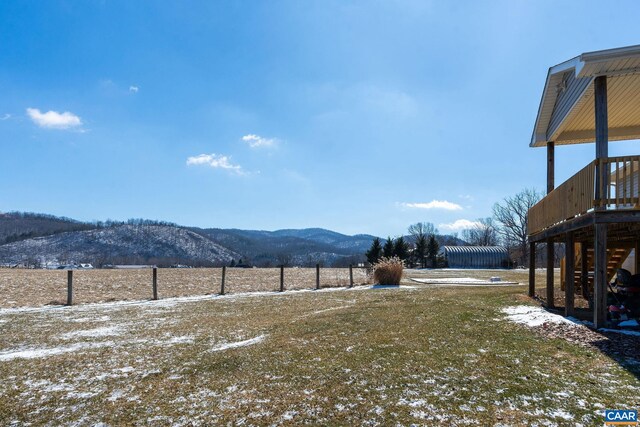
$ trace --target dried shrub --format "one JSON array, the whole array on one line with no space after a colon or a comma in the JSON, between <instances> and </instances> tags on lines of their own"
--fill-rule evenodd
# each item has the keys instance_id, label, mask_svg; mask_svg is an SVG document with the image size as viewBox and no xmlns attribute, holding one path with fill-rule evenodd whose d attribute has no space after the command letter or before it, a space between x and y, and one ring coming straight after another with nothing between
<instances>
[{"instance_id":1,"label":"dried shrub","mask_svg":"<svg viewBox=\"0 0 640 427\"><path fill-rule=\"evenodd\" d=\"M387 258L383 257L373 266L374 272L374 282L383 285L399 285L402 277L404 265L403 261L396 256Z\"/></svg>"}]
</instances>

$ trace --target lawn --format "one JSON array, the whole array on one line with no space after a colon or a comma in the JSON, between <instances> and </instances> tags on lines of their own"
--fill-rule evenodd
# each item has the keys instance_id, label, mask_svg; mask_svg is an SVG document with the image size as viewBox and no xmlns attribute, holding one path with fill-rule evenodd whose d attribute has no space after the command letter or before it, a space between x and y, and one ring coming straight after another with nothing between
<instances>
[{"instance_id":1,"label":"lawn","mask_svg":"<svg viewBox=\"0 0 640 427\"><path fill-rule=\"evenodd\" d=\"M0 318L0 424L142 425L280 424L367 425L472 425L601 425L604 408L637 409L640 404L639 364L634 358L616 356L560 338L549 338L536 330L506 320L502 308L533 303L525 297L525 286L497 287L454 287L423 285L406 279L398 289L373 289L369 287L247 295L213 296L77 306L66 308L1 309ZM506 273L524 283L527 271Z\"/></svg>"}]
</instances>

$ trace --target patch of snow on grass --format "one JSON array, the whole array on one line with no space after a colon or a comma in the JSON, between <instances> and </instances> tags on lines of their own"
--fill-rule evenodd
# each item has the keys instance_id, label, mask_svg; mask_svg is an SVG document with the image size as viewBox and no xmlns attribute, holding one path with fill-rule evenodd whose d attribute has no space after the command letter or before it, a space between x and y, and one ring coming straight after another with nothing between
<instances>
[{"instance_id":1,"label":"patch of snow on grass","mask_svg":"<svg viewBox=\"0 0 640 427\"><path fill-rule=\"evenodd\" d=\"M560 409L555 409L557 410L552 411L549 415L555 418L561 418L565 420L570 420L574 419L574 416L570 413L564 410Z\"/></svg>"},{"instance_id":2,"label":"patch of snow on grass","mask_svg":"<svg viewBox=\"0 0 640 427\"><path fill-rule=\"evenodd\" d=\"M342 306L338 306L312 312L314 313L312 314L318 314L330 311L342 309L351 307L353 305L346 305Z\"/></svg>"},{"instance_id":3,"label":"patch of snow on grass","mask_svg":"<svg viewBox=\"0 0 640 427\"><path fill-rule=\"evenodd\" d=\"M178 337L173 337L166 341L159 343L161 345L165 345L184 344L189 344L194 342L194 338L191 336L176 336Z\"/></svg>"},{"instance_id":4,"label":"patch of snow on grass","mask_svg":"<svg viewBox=\"0 0 640 427\"><path fill-rule=\"evenodd\" d=\"M502 309L503 313L507 314L506 318L513 322L523 324L530 327L542 326L545 323L556 323L558 324L563 323L573 325L576 323L564 317L549 312L540 307L523 305L521 306L515 306Z\"/></svg>"},{"instance_id":5,"label":"patch of snow on grass","mask_svg":"<svg viewBox=\"0 0 640 427\"><path fill-rule=\"evenodd\" d=\"M125 396L125 391L117 389L112 392L110 396L107 400L113 402Z\"/></svg>"},{"instance_id":6,"label":"patch of snow on grass","mask_svg":"<svg viewBox=\"0 0 640 427\"><path fill-rule=\"evenodd\" d=\"M215 352L222 351L235 348L248 346L260 343L266 338L266 335L261 335L250 339L236 342L221 344L214 347L210 350Z\"/></svg>"},{"instance_id":7,"label":"patch of snow on grass","mask_svg":"<svg viewBox=\"0 0 640 427\"><path fill-rule=\"evenodd\" d=\"M104 342L88 343L78 343L70 345L50 348L39 348L24 350L17 350L0 352L0 361L8 361L16 359L29 359L42 358L54 355L78 351L78 350L99 348L112 346L115 344L109 340Z\"/></svg>"},{"instance_id":8,"label":"patch of snow on grass","mask_svg":"<svg viewBox=\"0 0 640 427\"><path fill-rule=\"evenodd\" d=\"M108 316L102 316L98 317L94 317L96 318L88 317L82 317L69 319L68 321L73 322L79 323L84 322L104 322L109 321L112 319Z\"/></svg>"},{"instance_id":9,"label":"patch of snow on grass","mask_svg":"<svg viewBox=\"0 0 640 427\"><path fill-rule=\"evenodd\" d=\"M86 330L75 331L63 334L60 338L64 340L68 340L80 337L100 337L120 335L121 333L121 327L117 326L110 327L104 327Z\"/></svg>"},{"instance_id":10,"label":"patch of snow on grass","mask_svg":"<svg viewBox=\"0 0 640 427\"><path fill-rule=\"evenodd\" d=\"M441 278L433 279L411 278L413 281L425 284L434 285L461 286L507 286L520 285L520 282L504 281L494 281L483 279L462 277L458 278Z\"/></svg>"}]
</instances>

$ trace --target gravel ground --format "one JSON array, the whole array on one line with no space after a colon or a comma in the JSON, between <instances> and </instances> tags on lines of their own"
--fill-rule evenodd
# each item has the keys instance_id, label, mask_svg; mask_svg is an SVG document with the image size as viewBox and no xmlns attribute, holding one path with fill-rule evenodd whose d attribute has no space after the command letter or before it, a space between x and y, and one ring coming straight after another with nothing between
<instances>
[{"instance_id":1,"label":"gravel ground","mask_svg":"<svg viewBox=\"0 0 640 427\"><path fill-rule=\"evenodd\" d=\"M575 324L551 323L544 323L542 326L535 328L537 332L546 337L551 338L559 338L587 347L595 348L606 354L616 358L625 358L640 364L640 336L626 334L601 330L595 331L584 325Z\"/></svg>"}]
</instances>

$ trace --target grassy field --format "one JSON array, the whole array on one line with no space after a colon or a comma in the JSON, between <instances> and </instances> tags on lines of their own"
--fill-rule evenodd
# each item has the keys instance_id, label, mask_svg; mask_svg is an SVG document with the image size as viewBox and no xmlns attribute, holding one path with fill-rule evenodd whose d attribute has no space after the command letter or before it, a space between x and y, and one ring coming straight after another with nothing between
<instances>
[{"instance_id":1,"label":"grassy field","mask_svg":"<svg viewBox=\"0 0 640 427\"><path fill-rule=\"evenodd\" d=\"M128 300L150 299L152 295L152 269L127 270L123 269L109 269L105 270L74 270L74 303L79 304ZM59 270L44 270L10 269L0 269L0 307L20 307L29 306L60 305L66 303L67 283L67 272ZM211 294L220 292L221 276L222 268L201 268L196 269L158 269L158 292L160 298ZM225 282L225 293L236 293L272 291L279 289L280 273L279 268L227 268ZM316 268L285 268L285 289L313 289L316 284ZM349 285L349 271L345 268L321 268L321 287L340 287ZM370 280L364 269L354 268L354 283L359 284L369 283Z\"/></svg>"},{"instance_id":2,"label":"grassy field","mask_svg":"<svg viewBox=\"0 0 640 427\"><path fill-rule=\"evenodd\" d=\"M397 289L376 289L369 286L267 294L196 297L148 302L113 303L62 308L1 309L0 319L0 425L93 425L100 422L110 425L275 425L321 424L326 425L576 425L602 425L601 412L606 408L638 408L640 402L639 361L620 358L557 338L547 338L536 330L506 321L502 308L529 303L524 286L467 288L423 285L407 280ZM510 272L512 280L525 281L527 272Z\"/></svg>"}]
</instances>

